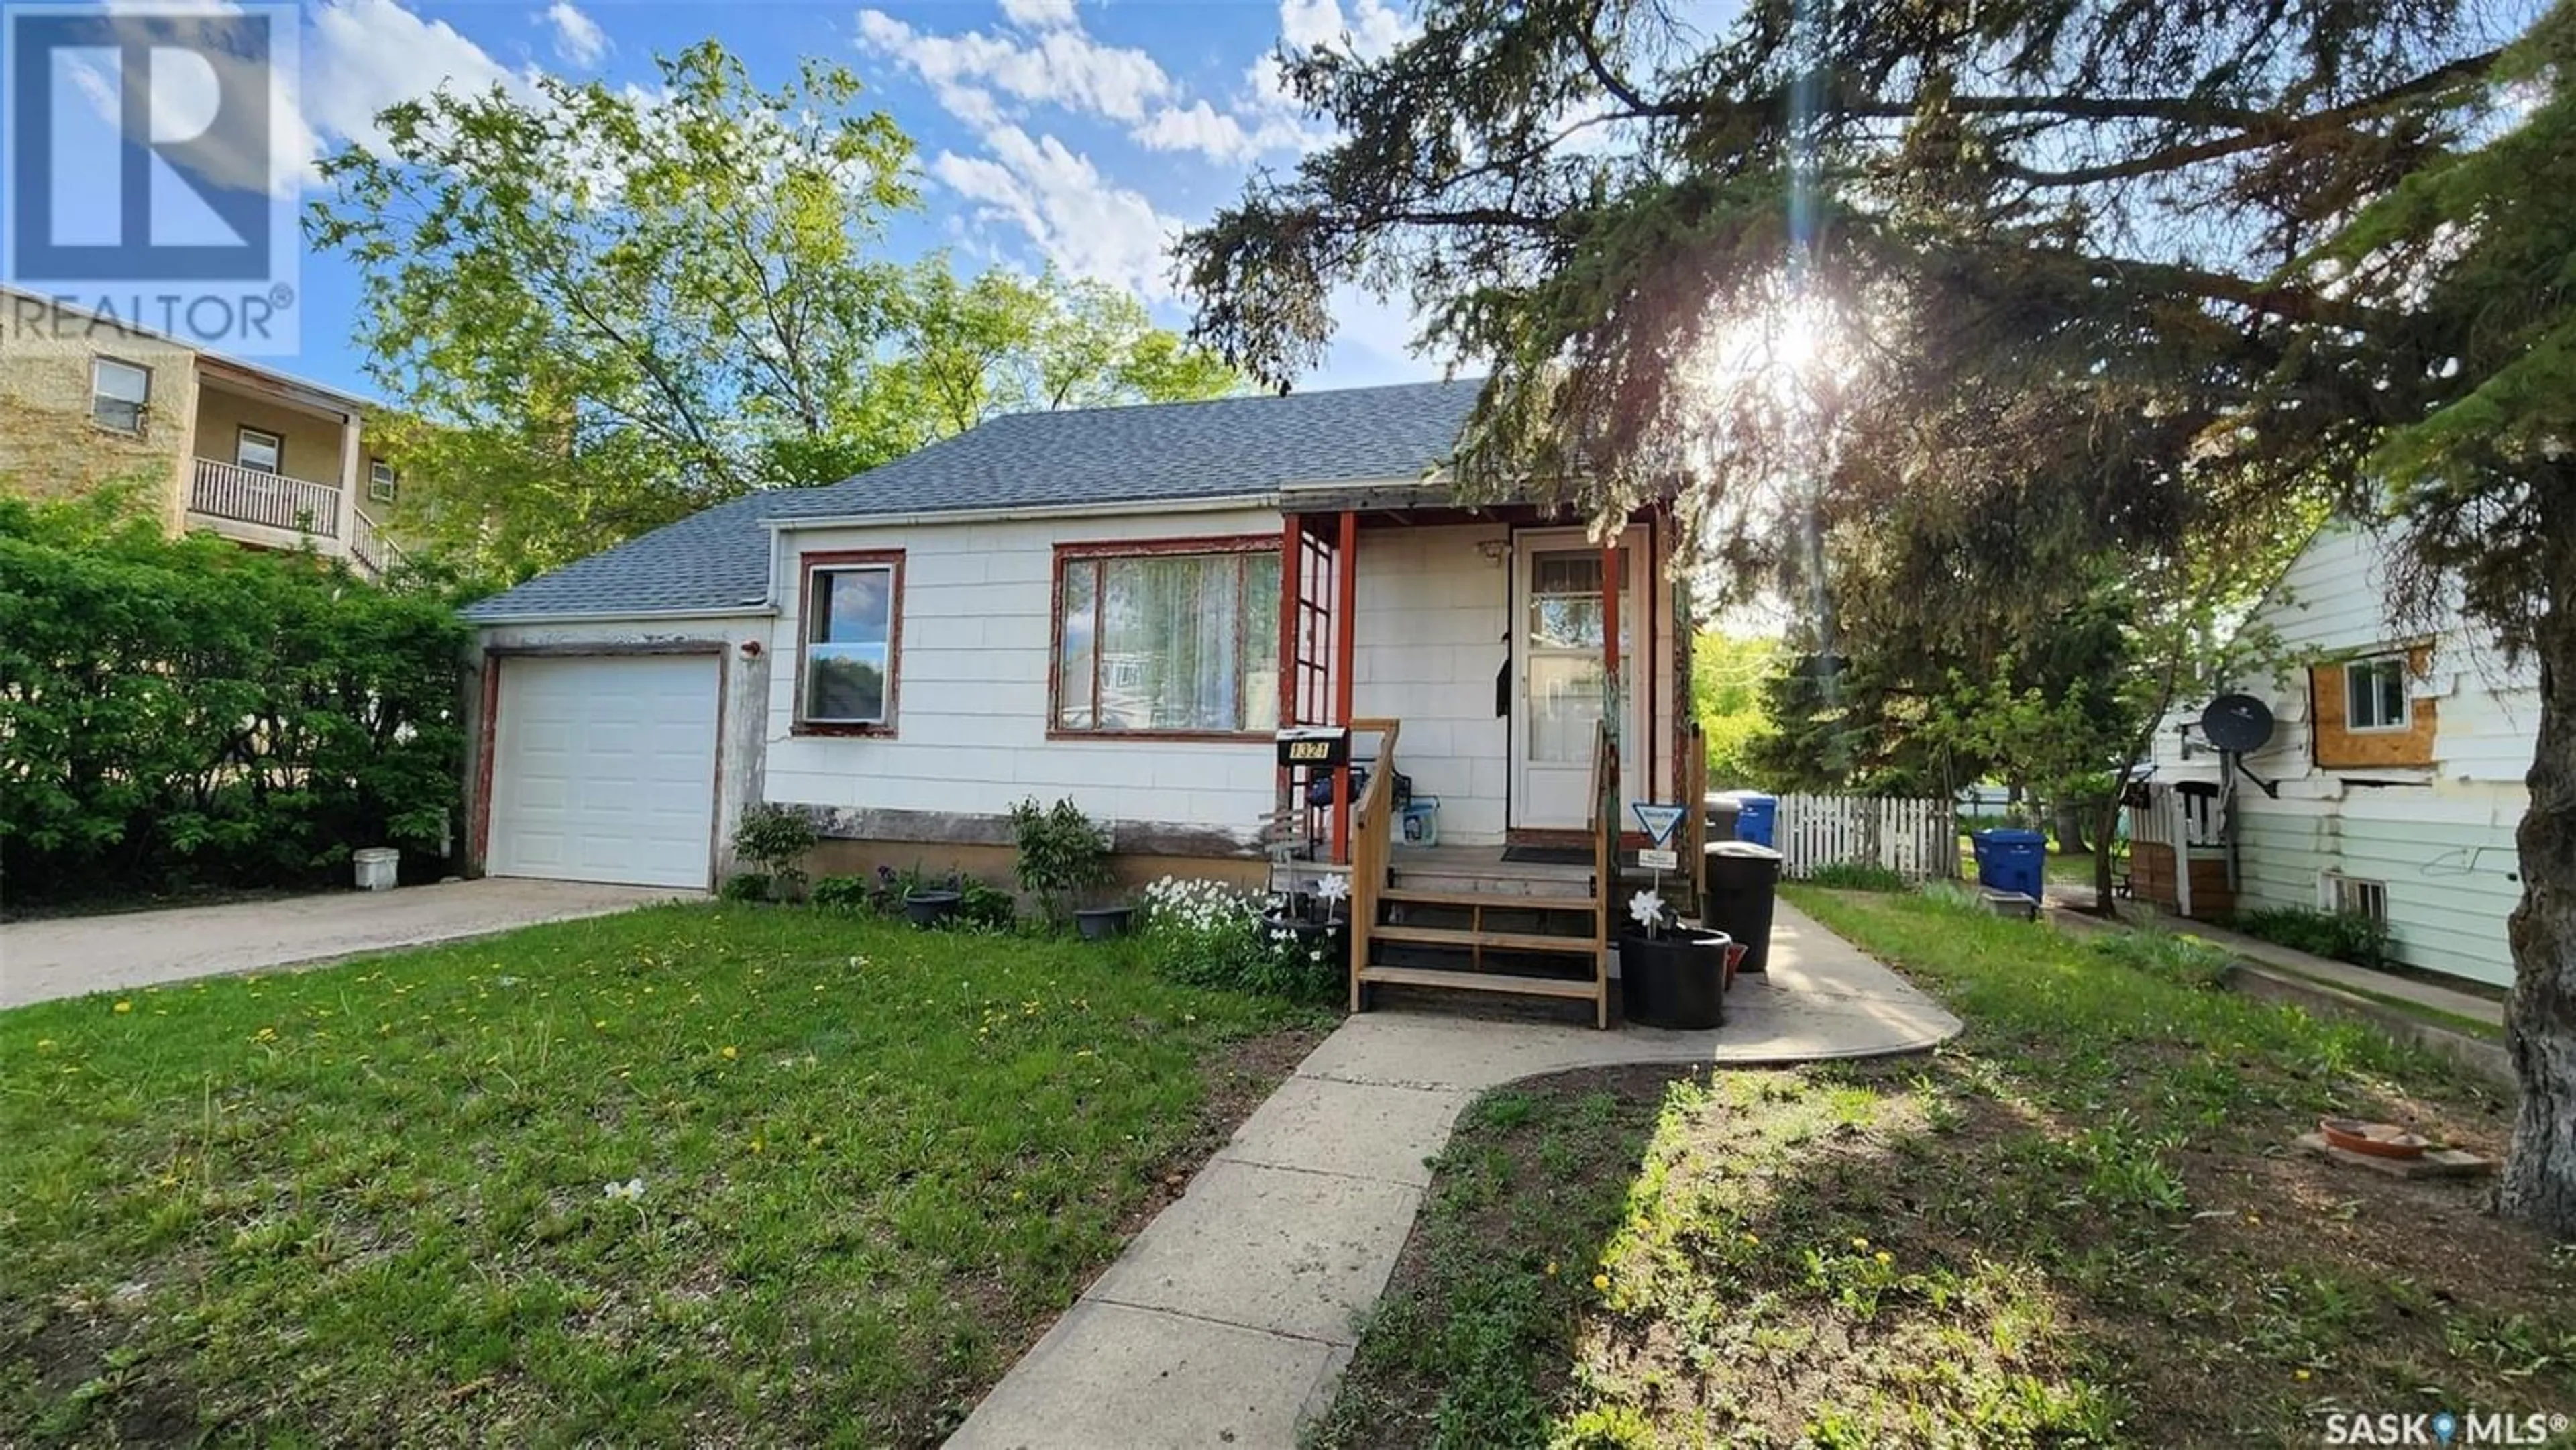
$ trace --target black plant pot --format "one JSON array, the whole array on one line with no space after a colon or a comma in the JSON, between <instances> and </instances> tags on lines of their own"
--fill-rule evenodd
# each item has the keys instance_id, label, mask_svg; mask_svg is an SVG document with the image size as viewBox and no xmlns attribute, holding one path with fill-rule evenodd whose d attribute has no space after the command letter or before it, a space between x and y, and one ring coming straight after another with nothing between
<instances>
[{"instance_id":1,"label":"black plant pot","mask_svg":"<svg viewBox=\"0 0 2576 1450\"><path fill-rule=\"evenodd\" d=\"M1074 914L1081 938L1090 941L1099 941L1126 935L1131 930L1134 909L1130 904L1105 907L1078 909Z\"/></svg>"},{"instance_id":2,"label":"black plant pot","mask_svg":"<svg viewBox=\"0 0 2576 1450\"><path fill-rule=\"evenodd\" d=\"M963 896L957 891L931 890L909 892L903 900L907 919L916 927L927 928L939 926L958 914Z\"/></svg>"},{"instance_id":3,"label":"black plant pot","mask_svg":"<svg viewBox=\"0 0 2576 1450\"><path fill-rule=\"evenodd\" d=\"M1623 1004L1627 1020L1645 1025L1688 1030L1713 1028L1724 1024L1725 959L1730 939L1722 932L1678 926L1661 929L1654 938L1630 934L1619 939Z\"/></svg>"},{"instance_id":4,"label":"black plant pot","mask_svg":"<svg viewBox=\"0 0 2576 1450\"><path fill-rule=\"evenodd\" d=\"M1324 961L1345 974L1349 967L1349 935L1347 919L1338 917L1322 922L1300 915L1272 914L1265 916L1269 928L1287 930L1295 936L1301 954L1308 953L1321 946L1325 953Z\"/></svg>"}]
</instances>

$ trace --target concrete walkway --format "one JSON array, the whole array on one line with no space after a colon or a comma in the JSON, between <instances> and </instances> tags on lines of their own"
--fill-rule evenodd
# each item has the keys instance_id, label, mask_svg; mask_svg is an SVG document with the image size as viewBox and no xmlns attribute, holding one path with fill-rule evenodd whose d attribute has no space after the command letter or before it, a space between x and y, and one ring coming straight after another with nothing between
<instances>
[{"instance_id":1,"label":"concrete walkway","mask_svg":"<svg viewBox=\"0 0 2576 1450\"><path fill-rule=\"evenodd\" d=\"M703 893L580 883L492 878L375 892L350 891L269 901L0 924L0 1009L104 990L334 960L371 952L470 938L543 922L600 915Z\"/></svg>"},{"instance_id":2,"label":"concrete walkway","mask_svg":"<svg viewBox=\"0 0 2576 1450\"><path fill-rule=\"evenodd\" d=\"M1480 1091L1521 1078L1577 1067L1643 1063L1754 1065L1920 1051L1955 1035L1961 1023L1901 979L1784 903L1778 909L1767 977L1742 979L1728 999L1729 1023L1715 1032L1615 1031L1397 1011L1355 1015L1333 1032L984 1400L948 1444L954 1447L1293 1447L1300 1420L1322 1407L1354 1349L1357 1319L1384 1290L1431 1177L1424 1161L1444 1146L1459 1110Z\"/></svg>"}]
</instances>

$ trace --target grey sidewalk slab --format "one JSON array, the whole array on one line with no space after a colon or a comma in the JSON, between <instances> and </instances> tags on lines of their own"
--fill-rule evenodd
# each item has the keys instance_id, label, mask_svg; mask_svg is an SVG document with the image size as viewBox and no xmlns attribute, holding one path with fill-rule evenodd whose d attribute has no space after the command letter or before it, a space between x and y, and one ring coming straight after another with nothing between
<instances>
[{"instance_id":1,"label":"grey sidewalk slab","mask_svg":"<svg viewBox=\"0 0 2576 1450\"><path fill-rule=\"evenodd\" d=\"M0 1009L99 991L329 961L372 952L470 938L543 922L601 915L668 900L702 898L703 893L586 883L491 878L377 892L349 891L265 901L0 924Z\"/></svg>"},{"instance_id":2,"label":"grey sidewalk slab","mask_svg":"<svg viewBox=\"0 0 2576 1450\"><path fill-rule=\"evenodd\" d=\"M1355 1317L1375 1302L1393 1268L1420 1200L1420 1190L1409 1184L1239 1162L1219 1157L1196 1176L1181 1199L1165 1209L1086 1293L1091 1300L1165 1311L1343 1346L1356 1343Z\"/></svg>"},{"instance_id":3,"label":"grey sidewalk slab","mask_svg":"<svg viewBox=\"0 0 2576 1450\"><path fill-rule=\"evenodd\" d=\"M1062 1447L1130 1447L1136 1450L1195 1450L1195 1446L1264 1445L1285 1404L1292 1424L1335 1383L1350 1354L1347 1348L1085 1298L1065 1314L947 1443L965 1450L1057 1450Z\"/></svg>"},{"instance_id":4,"label":"grey sidewalk slab","mask_svg":"<svg viewBox=\"0 0 2576 1450\"><path fill-rule=\"evenodd\" d=\"M1960 1022L1901 978L1783 903L1777 911L1768 977L1745 978L1728 998L1729 1024L1715 1032L1609 1031L1427 1012L1377 1011L1349 1018L1318 1048L982 1402L949 1443L961 1447L1293 1447L1301 1422L1326 1403L1357 1337L1359 1318L1385 1289L1430 1179L1424 1161L1444 1146L1460 1109L1482 1089L1570 1068L1641 1063L1752 1065L1923 1051L1958 1033Z\"/></svg>"},{"instance_id":5,"label":"grey sidewalk slab","mask_svg":"<svg viewBox=\"0 0 2576 1450\"><path fill-rule=\"evenodd\" d=\"M1256 1110L1215 1159L1367 1177L1420 1188L1431 1180L1425 1143L1444 1142L1456 1117L1472 1094L1461 1088L1387 1086L1335 1080L1302 1072L1292 1077Z\"/></svg>"}]
</instances>

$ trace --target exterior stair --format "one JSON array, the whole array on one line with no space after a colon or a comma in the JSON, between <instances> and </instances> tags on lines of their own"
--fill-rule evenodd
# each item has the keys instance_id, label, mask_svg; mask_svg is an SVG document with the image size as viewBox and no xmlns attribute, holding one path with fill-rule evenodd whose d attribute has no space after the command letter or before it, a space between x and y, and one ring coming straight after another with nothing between
<instances>
[{"instance_id":1,"label":"exterior stair","mask_svg":"<svg viewBox=\"0 0 2576 1450\"><path fill-rule=\"evenodd\" d=\"M1600 903L1589 867L1503 862L1497 849L1446 847L1398 852L1390 864L1389 884L1378 894L1357 977L1360 984L1443 988L1595 1002L1597 1022L1606 1018L1599 933Z\"/></svg>"}]
</instances>

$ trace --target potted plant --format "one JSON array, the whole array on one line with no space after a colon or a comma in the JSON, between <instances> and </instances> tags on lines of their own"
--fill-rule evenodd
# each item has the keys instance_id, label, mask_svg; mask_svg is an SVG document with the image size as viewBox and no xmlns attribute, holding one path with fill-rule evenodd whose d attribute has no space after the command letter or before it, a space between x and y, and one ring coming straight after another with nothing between
<instances>
[{"instance_id":1,"label":"potted plant","mask_svg":"<svg viewBox=\"0 0 2576 1450\"><path fill-rule=\"evenodd\" d=\"M1322 874L1308 891L1293 890L1275 898L1272 908L1265 916L1270 928L1292 934L1302 952L1321 946L1328 952L1328 959L1347 964L1349 882L1346 875L1336 872Z\"/></svg>"},{"instance_id":2,"label":"potted plant","mask_svg":"<svg viewBox=\"0 0 2576 1450\"><path fill-rule=\"evenodd\" d=\"M1679 924L1656 891L1640 890L1631 900L1630 913L1634 926L1619 941L1623 1003L1627 1019L1646 1025L1677 1029L1708 1029L1724 1023L1724 998L1734 960L1742 953L1725 933Z\"/></svg>"},{"instance_id":3,"label":"potted plant","mask_svg":"<svg viewBox=\"0 0 2576 1450\"><path fill-rule=\"evenodd\" d=\"M933 886L925 882L911 886L903 892L902 903L906 918L917 928L933 928L945 924L959 913L963 900L962 885L953 873L944 886Z\"/></svg>"},{"instance_id":4,"label":"potted plant","mask_svg":"<svg viewBox=\"0 0 2576 1450\"><path fill-rule=\"evenodd\" d=\"M731 842L736 855L764 869L748 875L765 876L770 899L793 901L801 898L806 878L800 863L819 843L819 834L810 817L797 807L765 802L744 811Z\"/></svg>"},{"instance_id":5,"label":"potted plant","mask_svg":"<svg viewBox=\"0 0 2576 1450\"><path fill-rule=\"evenodd\" d=\"M1127 902L1102 903L1097 895L1112 884L1108 843L1099 827L1068 797L1043 808L1031 797L1012 807L1010 817L1018 852L1016 871L1021 887L1035 897L1050 923L1061 928L1072 905L1071 917L1085 940L1098 940L1124 934L1132 925L1133 907Z\"/></svg>"}]
</instances>

